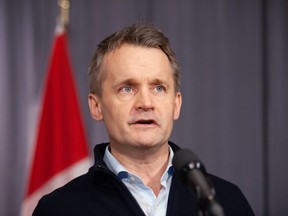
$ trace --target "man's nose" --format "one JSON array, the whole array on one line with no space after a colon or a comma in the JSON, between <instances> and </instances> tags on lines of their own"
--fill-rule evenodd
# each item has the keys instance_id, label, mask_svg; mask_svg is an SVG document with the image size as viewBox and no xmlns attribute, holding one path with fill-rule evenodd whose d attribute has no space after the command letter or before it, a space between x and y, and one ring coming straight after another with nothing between
<instances>
[{"instance_id":1,"label":"man's nose","mask_svg":"<svg viewBox=\"0 0 288 216\"><path fill-rule=\"evenodd\" d=\"M148 90L150 89L142 89L138 91L136 98L135 106L137 110L145 110L143 111L153 110L154 108L153 99L150 91Z\"/></svg>"}]
</instances>

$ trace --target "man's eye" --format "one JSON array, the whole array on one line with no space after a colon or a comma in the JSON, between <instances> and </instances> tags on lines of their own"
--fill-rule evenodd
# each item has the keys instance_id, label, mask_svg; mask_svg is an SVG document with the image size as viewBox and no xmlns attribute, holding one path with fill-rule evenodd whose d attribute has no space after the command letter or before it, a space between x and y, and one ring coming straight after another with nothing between
<instances>
[{"instance_id":1,"label":"man's eye","mask_svg":"<svg viewBox=\"0 0 288 216\"><path fill-rule=\"evenodd\" d=\"M160 85L157 85L155 88L156 93L157 92L161 92L164 91L164 86Z\"/></svg>"},{"instance_id":2,"label":"man's eye","mask_svg":"<svg viewBox=\"0 0 288 216\"><path fill-rule=\"evenodd\" d=\"M126 86L122 88L121 91L127 93L133 92L131 91L133 90L131 86Z\"/></svg>"}]
</instances>

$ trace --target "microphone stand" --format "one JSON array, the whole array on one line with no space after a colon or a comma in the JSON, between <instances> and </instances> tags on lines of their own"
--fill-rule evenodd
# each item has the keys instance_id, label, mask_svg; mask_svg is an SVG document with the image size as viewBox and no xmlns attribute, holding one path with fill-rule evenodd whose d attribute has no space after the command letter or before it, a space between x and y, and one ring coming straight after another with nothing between
<instances>
[{"instance_id":1,"label":"microphone stand","mask_svg":"<svg viewBox=\"0 0 288 216\"><path fill-rule=\"evenodd\" d=\"M214 196L212 195L205 198L204 199L202 195L201 197L201 191L200 193L199 188L196 188L196 192L198 201L198 216L224 216L224 213L221 205L216 201Z\"/></svg>"},{"instance_id":2,"label":"microphone stand","mask_svg":"<svg viewBox=\"0 0 288 216\"><path fill-rule=\"evenodd\" d=\"M184 172L186 172L188 182L192 187L196 193L198 204L198 216L224 216L224 214L223 210L221 206L217 201L215 197L216 192L211 183L209 179L206 175L206 171L204 166L202 166L200 162L191 162L184 166Z\"/></svg>"}]
</instances>

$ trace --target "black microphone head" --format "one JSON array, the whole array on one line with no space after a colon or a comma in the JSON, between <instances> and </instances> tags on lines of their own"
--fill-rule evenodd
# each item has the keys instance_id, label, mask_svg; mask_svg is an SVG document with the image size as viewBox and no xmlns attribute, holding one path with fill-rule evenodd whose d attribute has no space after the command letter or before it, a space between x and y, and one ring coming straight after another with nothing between
<instances>
[{"instance_id":1,"label":"black microphone head","mask_svg":"<svg viewBox=\"0 0 288 216\"><path fill-rule=\"evenodd\" d=\"M188 149L180 149L182 150L178 150L175 154L172 161L173 166L176 172L180 172L187 171L184 169L192 169L197 168L206 173L205 169L203 165L196 155L190 150ZM190 164L191 166L188 165ZM196 167L191 167L194 166Z\"/></svg>"},{"instance_id":2,"label":"black microphone head","mask_svg":"<svg viewBox=\"0 0 288 216\"><path fill-rule=\"evenodd\" d=\"M207 174L204 166L198 158L191 150L187 149L181 149L176 152L173 158L172 163L176 173L181 179L191 187L195 191L198 198L199 208L203 210L209 210L209 212L215 212L214 209L218 210L218 207L222 210L221 206L215 201L215 190ZM214 215L224 215L220 212L222 214L211 214ZM213 208L216 206L217 208Z\"/></svg>"}]
</instances>

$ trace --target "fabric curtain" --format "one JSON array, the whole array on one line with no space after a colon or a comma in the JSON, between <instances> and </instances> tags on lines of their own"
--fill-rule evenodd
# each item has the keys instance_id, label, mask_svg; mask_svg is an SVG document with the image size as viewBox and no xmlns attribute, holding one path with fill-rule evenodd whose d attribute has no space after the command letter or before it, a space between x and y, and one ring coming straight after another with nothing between
<instances>
[{"instance_id":1,"label":"fabric curtain","mask_svg":"<svg viewBox=\"0 0 288 216\"><path fill-rule=\"evenodd\" d=\"M287 215L285 198L288 191L286 184L288 178L286 156L288 149L288 69L288 26L288 0L221 0L217 1L205 0L201 1L195 0L97 0L77 1L71 0L70 21L68 32L69 36L71 59L73 63L77 92L88 135L91 155L94 144L107 141L107 135L103 124L91 120L87 104L87 72L89 62L100 40L123 27L140 20L155 24L168 36L181 64L182 80L181 89L184 100L180 119L175 124L171 140L183 147L189 148L195 152L204 163L208 171L238 185L247 197L257 215ZM31 147L34 141L41 99L58 10L57 1L33 0L20 1L1 0L0 5L0 144L0 215L18 215L23 198L27 177L27 171L31 158Z\"/></svg>"}]
</instances>

